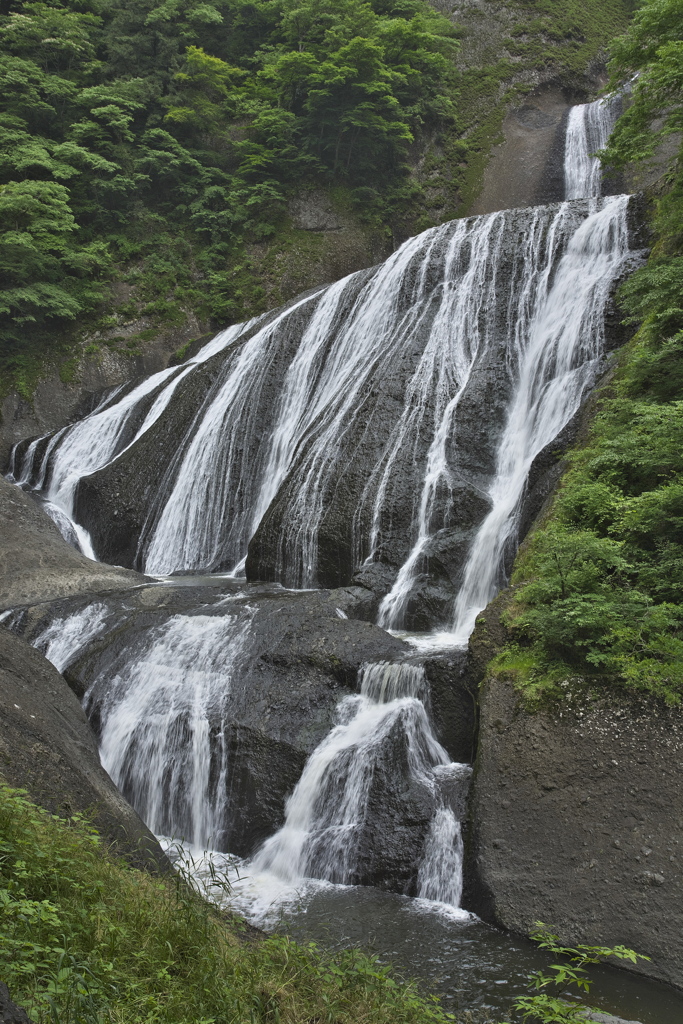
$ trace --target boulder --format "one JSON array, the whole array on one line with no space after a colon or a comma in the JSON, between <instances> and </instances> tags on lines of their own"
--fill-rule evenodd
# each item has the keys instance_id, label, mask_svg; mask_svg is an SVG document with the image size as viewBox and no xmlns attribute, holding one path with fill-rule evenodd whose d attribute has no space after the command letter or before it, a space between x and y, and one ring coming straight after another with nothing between
<instances>
[{"instance_id":1,"label":"boulder","mask_svg":"<svg viewBox=\"0 0 683 1024\"><path fill-rule=\"evenodd\" d=\"M25 1010L18 1006L12 1001L7 986L4 982L0 982L0 1024L34 1024L29 1018Z\"/></svg>"},{"instance_id":2,"label":"boulder","mask_svg":"<svg viewBox=\"0 0 683 1024\"><path fill-rule=\"evenodd\" d=\"M189 674L201 658L209 658L210 693L207 699L211 769L209 785L217 800L225 800L225 817L211 845L247 857L283 824L285 801L301 774L306 759L332 727L340 699L356 690L359 670L364 662L401 660L410 650L406 644L363 619L348 617L356 610L363 615L375 599L360 587L328 591L287 592L277 585L252 585L226 578L201 579L188 575L168 584L142 587L120 599L103 594L98 599L104 626L65 667L65 674L76 695L84 699L92 727L102 737L104 720L113 701L123 699L129 685L144 685L148 672L156 673L162 687L167 666ZM44 646L48 624L59 633L67 619L87 613L91 600L60 601L24 616L21 626L34 643ZM146 773L128 761L117 780L124 794L144 816L147 804ZM205 627L207 639L193 644L186 655L164 640L174 622L179 624L179 637ZM154 828L182 829L189 813L181 795L188 782L180 780L176 810ZM185 698L179 697L174 725L183 735L177 756L191 745L186 733L192 724L185 720ZM227 764L226 793L217 792L219 749ZM429 802L420 814L422 836L431 814ZM384 871L404 890L404 882L390 866ZM222 632L220 621L232 623ZM388 843L386 830L379 847ZM137 739L130 748L135 759Z\"/></svg>"},{"instance_id":3,"label":"boulder","mask_svg":"<svg viewBox=\"0 0 683 1024\"><path fill-rule=\"evenodd\" d=\"M145 578L136 573L95 562L82 555L65 541L52 521L32 497L0 477L0 519L2 523L2 541L0 545L0 612L21 606L52 600L69 595L126 589L138 586Z\"/></svg>"},{"instance_id":4,"label":"boulder","mask_svg":"<svg viewBox=\"0 0 683 1024\"><path fill-rule=\"evenodd\" d=\"M590 692L577 684L560 702L532 713L526 709L511 682L493 673L485 682L481 696L479 740L472 793L464 905L487 921L526 935L540 919L566 943L622 944L652 958L627 967L679 987L683 985L683 874L683 710L624 693Z\"/></svg>"},{"instance_id":5,"label":"boulder","mask_svg":"<svg viewBox=\"0 0 683 1024\"><path fill-rule=\"evenodd\" d=\"M170 865L154 837L117 789L100 764L96 741L78 701L59 672L36 650L4 628L0 628L0 772L9 784L26 790L34 801L54 813L65 815L84 813L92 815L94 823L106 843L136 866L155 871L170 870Z\"/></svg>"}]
</instances>

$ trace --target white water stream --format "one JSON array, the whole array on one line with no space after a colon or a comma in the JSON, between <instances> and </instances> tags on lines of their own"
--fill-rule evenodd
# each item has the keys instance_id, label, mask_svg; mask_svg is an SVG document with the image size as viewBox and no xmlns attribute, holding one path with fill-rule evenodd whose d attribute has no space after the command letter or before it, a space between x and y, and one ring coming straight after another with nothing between
<instances>
[{"instance_id":1,"label":"white water stream","mask_svg":"<svg viewBox=\"0 0 683 1024\"><path fill-rule=\"evenodd\" d=\"M433 798L435 806L429 841L418 874L418 895L459 906L462 855L460 828L453 809L445 804L439 785L445 774L460 774L466 786L469 773L468 766L453 764L433 733L421 697L427 693L423 667L409 664L378 663L363 666L360 676L360 695L344 698L337 708L338 723L312 754L296 787L287 802L285 824L264 845L248 866L255 874L270 873L289 883L311 877L339 883L355 882L358 853L366 820L369 794L379 759L384 755L388 740L399 730L407 752L408 774L412 783L421 785Z\"/></svg>"},{"instance_id":2,"label":"white water stream","mask_svg":"<svg viewBox=\"0 0 683 1024\"><path fill-rule=\"evenodd\" d=\"M564 168L565 200L588 197L597 197L601 195L602 177L601 161L594 155L605 147L621 107L621 94L612 94L592 103L570 107L566 132Z\"/></svg>"}]
</instances>

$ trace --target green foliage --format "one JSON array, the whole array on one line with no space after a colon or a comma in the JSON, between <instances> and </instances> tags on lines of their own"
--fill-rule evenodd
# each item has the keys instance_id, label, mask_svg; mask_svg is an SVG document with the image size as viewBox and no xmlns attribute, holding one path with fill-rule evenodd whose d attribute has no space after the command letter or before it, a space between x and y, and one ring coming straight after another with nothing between
<instances>
[{"instance_id":1,"label":"green foliage","mask_svg":"<svg viewBox=\"0 0 683 1024\"><path fill-rule=\"evenodd\" d=\"M409 144L424 125L437 132L452 122L451 83L456 42L450 22L421 0L369 3L358 0L253 0L191 0L45 0L0 16L0 183L3 219L2 266L13 268L0 308L0 371L17 375L17 354L54 348L54 335L71 322L99 319L103 279L131 275L139 304L130 312L177 322L190 308L206 319L239 316L256 285L234 295L232 267L244 262L246 246L272 237L286 221L287 200L301 181L373 183L372 203L383 215L400 203Z\"/></svg>"},{"instance_id":2,"label":"green foliage","mask_svg":"<svg viewBox=\"0 0 683 1024\"><path fill-rule=\"evenodd\" d=\"M539 971L531 975L529 987L539 994L518 998L513 1005L524 1021L535 1022L539 1024L581 1024L585 1022L588 1009L584 1003L569 1003L563 996L574 994L573 989L588 994L592 983L587 970L588 966L600 964L610 959L625 960L635 964L638 959L650 959L622 945L612 947L592 946L581 944L574 947L562 946L558 937L550 932L542 922L536 922L536 930L530 935L541 947L562 960L548 968L549 974Z\"/></svg>"},{"instance_id":3,"label":"green foliage","mask_svg":"<svg viewBox=\"0 0 683 1024\"><path fill-rule=\"evenodd\" d=\"M329 956L311 944L303 947L281 937L245 942L239 921L211 907L179 877L157 880L110 858L94 830L78 816L62 821L35 807L19 792L0 784L0 972L16 1001L25 1006L37 1024L164 1024L209 1024L219 1021L231 1024L334 1022L341 1024L444 1024L453 1018L441 1011L435 1001L421 996L413 985L399 983L373 958L353 949Z\"/></svg>"},{"instance_id":4,"label":"green foliage","mask_svg":"<svg viewBox=\"0 0 683 1024\"><path fill-rule=\"evenodd\" d=\"M517 92L505 86L527 68L551 61L560 73L592 58L611 32L623 25L621 0L570 13L585 41L579 47L563 36L548 53L484 56L479 66L458 68L459 30L423 0L113 0L48 0L1 6L0 21L0 184L16 202L24 187L44 188L42 202L62 211L51 240L25 245L0 317L0 375L29 384L20 361L60 355L66 339L113 310L105 284L111 278L134 285L133 300L115 311L120 322L145 315L159 324L180 322L191 311L203 320L231 320L254 314L288 297L262 278L282 276L289 244L288 202L305 185L345 194L348 209L370 238L409 234L461 211L473 197L508 102ZM546 20L566 19L560 0L531 0L524 6L513 3L515 17L533 11L540 25L517 42L547 44ZM418 172L411 165L416 151L428 154Z\"/></svg>"},{"instance_id":5,"label":"green foliage","mask_svg":"<svg viewBox=\"0 0 683 1024\"><path fill-rule=\"evenodd\" d=\"M679 158L669 166L665 188L656 199L653 222L655 240L649 260L620 288L619 299L630 323L639 326L637 334L621 355L620 366L584 446L575 452L549 518L535 533L518 563L512 580L519 586L508 616L513 646L499 658L498 667L511 672L530 697L562 692L559 684L572 677L649 692L669 703L680 703L683 696L683 383L683 170ZM639 71L631 106L619 120L603 156L604 162L621 167L634 159L647 161L663 139L680 125L683 104L678 75L682 74L683 8L680 0L646 0L625 36L615 41L611 66L614 79ZM513 671L521 649L534 660L523 674Z\"/></svg>"},{"instance_id":6,"label":"green foliage","mask_svg":"<svg viewBox=\"0 0 683 1024\"><path fill-rule=\"evenodd\" d=\"M683 126L683 5L680 0L646 0L636 13L627 33L612 44L612 58L610 66L613 83L638 74L632 88L632 103L619 121L605 151L605 159L617 166L651 157L662 140L667 136L679 132Z\"/></svg>"},{"instance_id":7,"label":"green foliage","mask_svg":"<svg viewBox=\"0 0 683 1024\"><path fill-rule=\"evenodd\" d=\"M549 521L537 530L517 565L512 581L520 585L508 620L516 644L530 644L549 686L569 675L580 675L648 691L671 703L679 703L683 689L683 402L638 402L615 396L607 400L593 425L589 442L573 456ZM636 357L646 343L640 336L628 350L617 390L634 390L631 366L642 379L644 360ZM531 673L527 685L535 686Z\"/></svg>"}]
</instances>

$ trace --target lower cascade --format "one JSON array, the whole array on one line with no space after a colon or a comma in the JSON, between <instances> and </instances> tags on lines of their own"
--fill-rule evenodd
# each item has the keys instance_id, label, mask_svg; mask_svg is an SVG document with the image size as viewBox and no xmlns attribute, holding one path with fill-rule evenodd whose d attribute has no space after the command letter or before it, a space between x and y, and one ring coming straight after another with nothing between
<instances>
[{"instance_id":1,"label":"lower cascade","mask_svg":"<svg viewBox=\"0 0 683 1024\"><path fill-rule=\"evenodd\" d=\"M251 862L255 871L269 871L290 883L307 876L346 884L362 880L359 864L362 854L363 831L374 826L368 819L370 791L379 761L390 737L405 750L408 784L425 790L425 799L434 805L433 817L417 879L417 895L458 906L462 887L462 844L459 821L454 815L465 806L457 791L468 781L469 766L452 763L443 747L436 741L420 696L425 696L426 682L421 665L379 663L361 668L361 695L345 698L337 708L339 722L312 754L297 785L286 805L286 818L282 829L267 841Z\"/></svg>"}]
</instances>

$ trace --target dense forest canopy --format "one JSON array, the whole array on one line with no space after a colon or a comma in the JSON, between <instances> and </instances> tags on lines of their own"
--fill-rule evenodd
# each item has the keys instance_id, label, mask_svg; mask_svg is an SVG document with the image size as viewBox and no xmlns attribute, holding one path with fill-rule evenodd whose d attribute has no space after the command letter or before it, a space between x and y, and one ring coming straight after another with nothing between
<instances>
[{"instance_id":1,"label":"dense forest canopy","mask_svg":"<svg viewBox=\"0 0 683 1024\"><path fill-rule=\"evenodd\" d=\"M168 298L224 321L239 311L225 271L229 259L245 240L268 237L283 212L291 185L307 178L344 181L367 213L398 200L406 184L405 155L415 135L426 123L436 128L454 118L447 87L457 43L451 23L421 0L165 0L49 0L0 5L1 209L0 267L10 286L1 293L0 334L5 352L21 361L29 345L98 303L102 282L121 265L143 260L152 312L174 313Z\"/></svg>"},{"instance_id":2,"label":"dense forest canopy","mask_svg":"<svg viewBox=\"0 0 683 1024\"><path fill-rule=\"evenodd\" d=\"M133 354L158 331L205 330L266 311L305 289L381 259L402 238L465 212L476 194L507 108L538 82L557 76L571 88L585 88L586 70L600 57L609 38L625 26L630 0L605 0L590 9L578 0L487 0L467 29L438 12L450 7L425 0L141 0L0 0L0 207L0 262L7 285L0 294L0 393L16 388L26 399L49 363L67 380L80 355L102 344ZM352 230L347 249L295 228L289 204L308 192L325 195Z\"/></svg>"}]
</instances>

